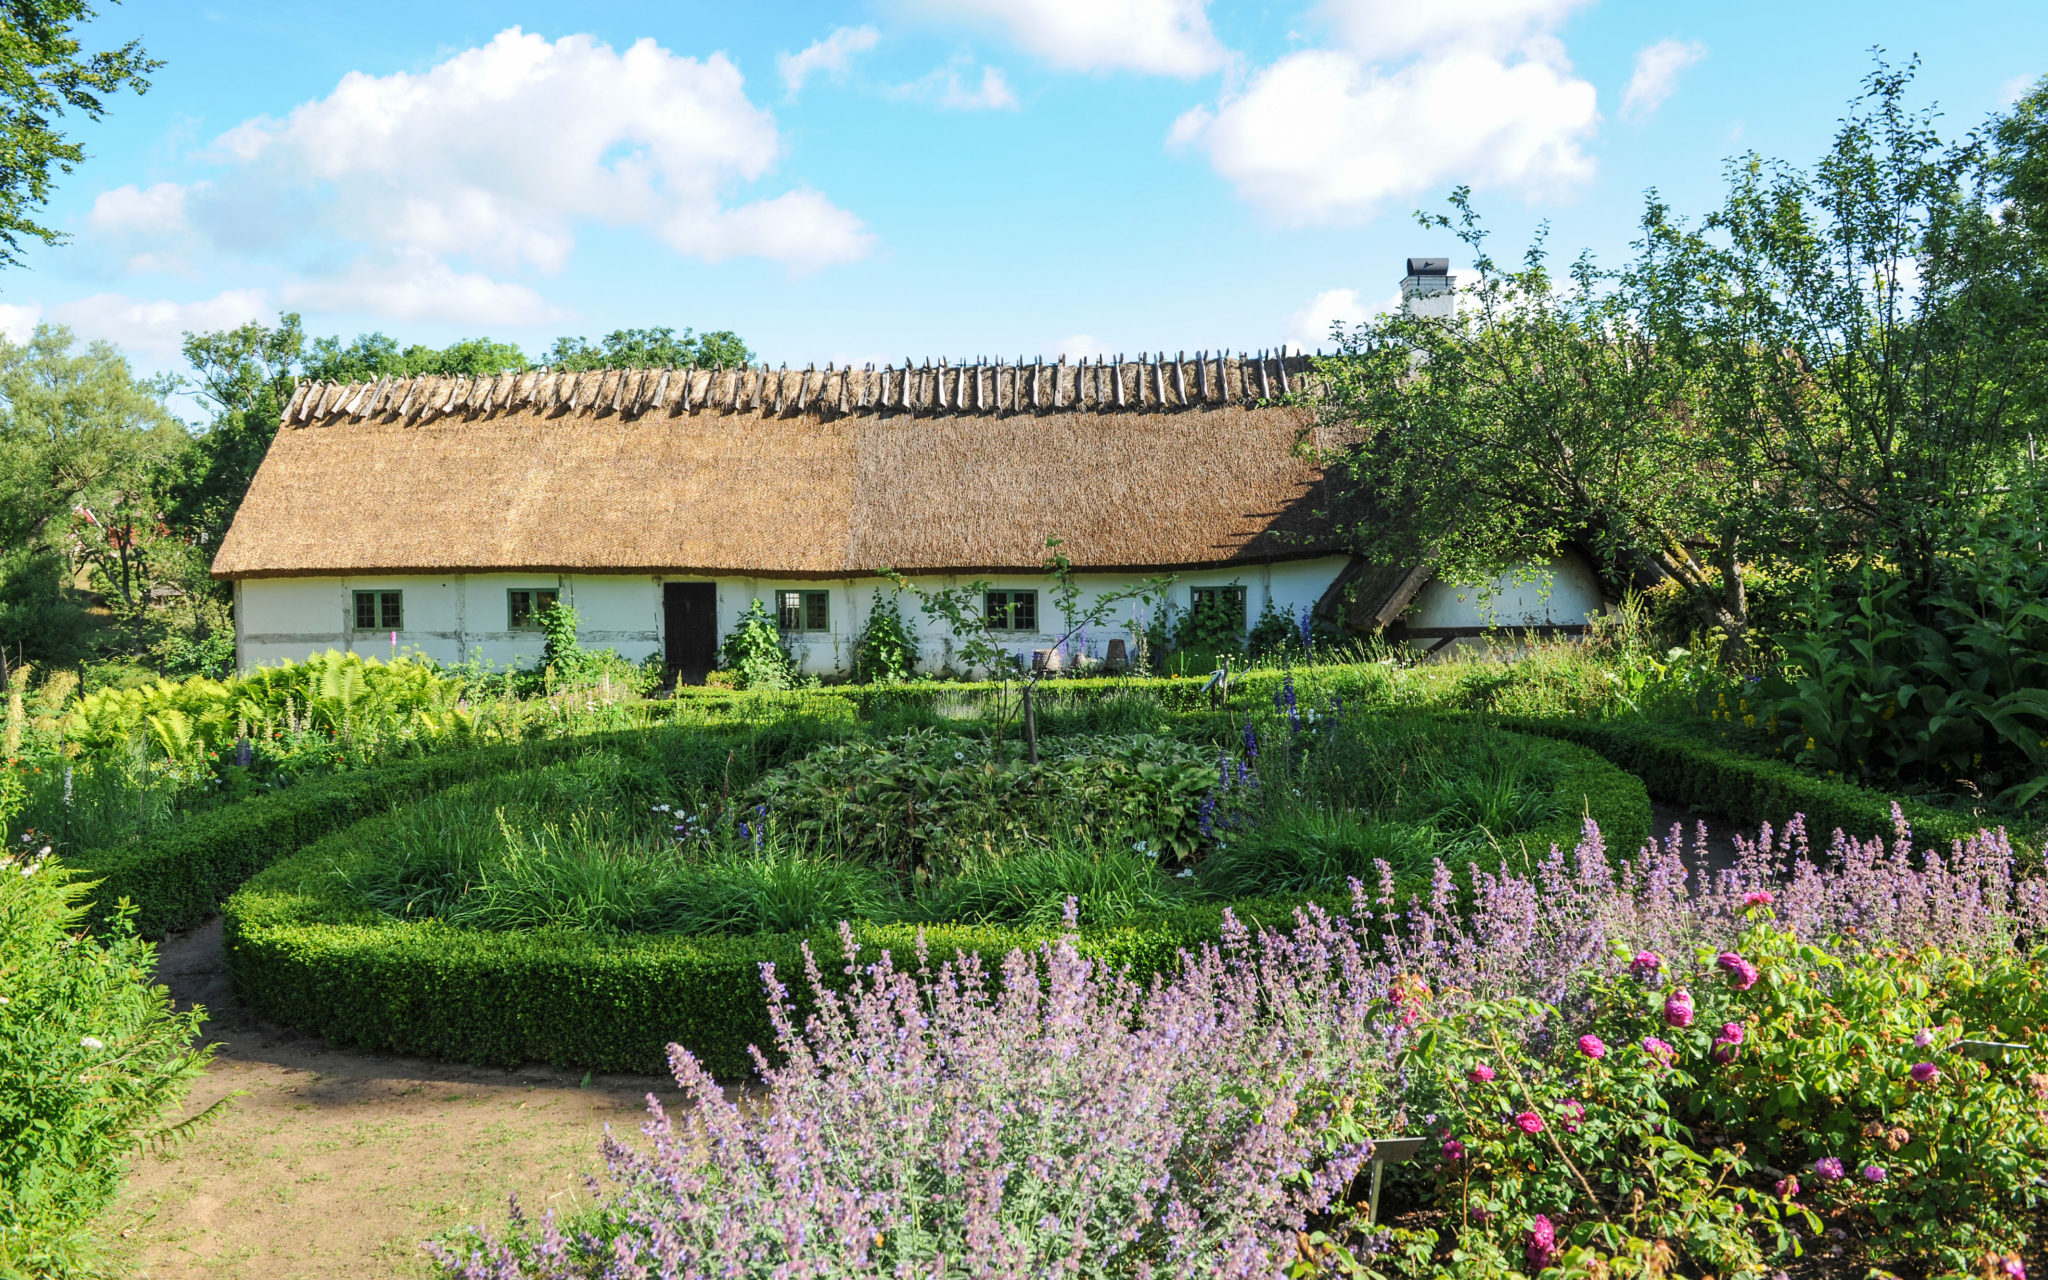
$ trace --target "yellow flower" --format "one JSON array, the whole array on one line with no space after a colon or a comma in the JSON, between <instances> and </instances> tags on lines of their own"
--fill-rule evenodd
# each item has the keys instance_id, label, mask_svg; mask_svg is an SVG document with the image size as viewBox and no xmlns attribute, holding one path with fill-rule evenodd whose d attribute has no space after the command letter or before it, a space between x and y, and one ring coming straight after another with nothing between
<instances>
[{"instance_id":1,"label":"yellow flower","mask_svg":"<svg viewBox=\"0 0 2048 1280\"><path fill-rule=\"evenodd\" d=\"M1806 742L1805 750L1812 751L1816 749L1816 741L1813 737L1809 736Z\"/></svg>"},{"instance_id":2,"label":"yellow flower","mask_svg":"<svg viewBox=\"0 0 2048 1280\"><path fill-rule=\"evenodd\" d=\"M1754 727L1756 720L1756 716L1753 713L1744 715L1743 720L1746 726Z\"/></svg>"}]
</instances>

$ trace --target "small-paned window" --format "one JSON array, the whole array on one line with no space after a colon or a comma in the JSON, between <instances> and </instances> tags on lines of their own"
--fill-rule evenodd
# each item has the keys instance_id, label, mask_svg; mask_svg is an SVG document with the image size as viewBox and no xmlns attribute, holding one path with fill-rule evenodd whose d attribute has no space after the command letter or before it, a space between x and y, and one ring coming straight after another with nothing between
<instances>
[{"instance_id":1,"label":"small-paned window","mask_svg":"<svg viewBox=\"0 0 2048 1280\"><path fill-rule=\"evenodd\" d=\"M402 591L354 591L354 615L355 629L359 631L403 631Z\"/></svg>"},{"instance_id":2,"label":"small-paned window","mask_svg":"<svg viewBox=\"0 0 2048 1280\"><path fill-rule=\"evenodd\" d=\"M1036 590L993 590L986 593L985 614L989 630L1037 633Z\"/></svg>"},{"instance_id":3,"label":"small-paned window","mask_svg":"<svg viewBox=\"0 0 2048 1280\"><path fill-rule=\"evenodd\" d=\"M558 601L560 591L549 588L522 588L508 590L508 622L510 630L539 630L541 625L541 615Z\"/></svg>"},{"instance_id":4,"label":"small-paned window","mask_svg":"<svg viewBox=\"0 0 2048 1280\"><path fill-rule=\"evenodd\" d=\"M1238 632L1244 631L1247 626L1247 589L1242 585L1233 584L1221 586L1191 588L1191 611L1198 615L1204 615Z\"/></svg>"},{"instance_id":5,"label":"small-paned window","mask_svg":"<svg viewBox=\"0 0 2048 1280\"><path fill-rule=\"evenodd\" d=\"M777 592L778 625L784 632L825 632L830 630L829 591L786 590Z\"/></svg>"}]
</instances>

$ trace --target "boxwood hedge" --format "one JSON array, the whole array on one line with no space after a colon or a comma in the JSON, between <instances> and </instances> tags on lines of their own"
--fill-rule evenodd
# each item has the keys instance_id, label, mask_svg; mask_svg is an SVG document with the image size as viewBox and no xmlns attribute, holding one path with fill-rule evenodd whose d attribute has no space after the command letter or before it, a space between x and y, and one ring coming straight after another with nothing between
<instances>
[{"instance_id":1,"label":"boxwood hedge","mask_svg":"<svg viewBox=\"0 0 2048 1280\"><path fill-rule=\"evenodd\" d=\"M1649 793L1660 800L1747 824L1782 823L1793 814L1805 814L1808 831L1823 845L1836 828L1858 838L1891 837L1893 796L1845 781L1816 776L1789 763L1750 754L1703 739L1681 726L1653 722L1509 717L1501 721L1504 728L1566 740L1588 748L1642 781ZM1902 798L1899 804L1922 847L1975 836L1982 828L2007 826L2016 840L2038 844L2043 834L2039 823L2015 823L1995 815L1959 811Z\"/></svg>"},{"instance_id":2,"label":"boxwood hedge","mask_svg":"<svg viewBox=\"0 0 2048 1280\"><path fill-rule=\"evenodd\" d=\"M662 1069L670 1042L685 1044L722 1077L751 1071L750 1046L772 1043L761 978L764 964L797 991L806 941L830 974L840 971L837 933L704 937L634 935L606 937L567 929L496 932L393 919L366 905L348 886L346 863L370 854L388 817L380 815L309 846L256 875L226 906L227 961L239 995L259 1015L359 1048L500 1065L540 1061L567 1067L654 1072ZM1647 832L1650 808L1641 783L1583 748L1553 741L1540 747L1565 758L1557 789L1574 800L1575 815L1517 841L1533 852L1575 845L1586 815L1599 822L1615 847L1635 847ZM1172 968L1179 953L1219 937L1223 906L1200 902L1122 925L1083 928L1078 939L1083 953L1144 976ZM1054 935L1043 929L975 924L924 925L924 939L934 961L974 952L992 969L1013 949L1032 948ZM852 925L864 952L888 949L904 959L914 950L918 926L867 921ZM1250 924L1283 924L1302 899L1258 898L1230 904Z\"/></svg>"}]
</instances>

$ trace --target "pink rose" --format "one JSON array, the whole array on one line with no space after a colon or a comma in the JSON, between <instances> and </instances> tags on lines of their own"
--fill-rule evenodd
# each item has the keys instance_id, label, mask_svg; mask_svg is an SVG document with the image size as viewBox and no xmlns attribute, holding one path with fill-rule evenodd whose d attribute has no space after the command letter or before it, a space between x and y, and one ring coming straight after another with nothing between
<instances>
[{"instance_id":1,"label":"pink rose","mask_svg":"<svg viewBox=\"0 0 2048 1280\"><path fill-rule=\"evenodd\" d=\"M1941 1073L1937 1065L1931 1062L1922 1062L1913 1066L1910 1070L1910 1077L1915 1084L1924 1086L1934 1084L1940 1079Z\"/></svg>"},{"instance_id":2,"label":"pink rose","mask_svg":"<svg viewBox=\"0 0 2048 1280\"><path fill-rule=\"evenodd\" d=\"M1450 1139L1442 1142L1442 1151L1444 1158L1448 1161L1457 1161L1463 1159L1465 1151L1464 1145L1460 1140Z\"/></svg>"},{"instance_id":3,"label":"pink rose","mask_svg":"<svg viewBox=\"0 0 2048 1280\"><path fill-rule=\"evenodd\" d=\"M1695 1010L1692 998L1684 989L1678 989L1668 996L1664 1006L1664 1017L1667 1025L1676 1028L1690 1027L1695 1018Z\"/></svg>"},{"instance_id":4,"label":"pink rose","mask_svg":"<svg viewBox=\"0 0 2048 1280\"><path fill-rule=\"evenodd\" d=\"M1496 1077L1495 1071L1489 1066L1482 1063L1471 1069L1468 1073L1468 1078L1477 1083L1485 1083L1493 1081Z\"/></svg>"},{"instance_id":5,"label":"pink rose","mask_svg":"<svg viewBox=\"0 0 2048 1280\"><path fill-rule=\"evenodd\" d=\"M1769 891L1751 891L1744 896L1744 907L1771 906L1774 902L1774 895Z\"/></svg>"},{"instance_id":6,"label":"pink rose","mask_svg":"<svg viewBox=\"0 0 2048 1280\"><path fill-rule=\"evenodd\" d=\"M1523 1112L1515 1115L1512 1120L1519 1128L1527 1134L1533 1136L1542 1132L1545 1126L1541 1118L1533 1112Z\"/></svg>"},{"instance_id":7,"label":"pink rose","mask_svg":"<svg viewBox=\"0 0 2048 1280\"><path fill-rule=\"evenodd\" d=\"M1531 1267L1539 1271L1549 1266L1555 1256L1555 1227L1546 1215L1539 1214L1534 1217L1533 1224L1528 1236L1525 1254Z\"/></svg>"},{"instance_id":8,"label":"pink rose","mask_svg":"<svg viewBox=\"0 0 2048 1280\"><path fill-rule=\"evenodd\" d=\"M1657 1037L1647 1037L1641 1042L1645 1052L1667 1066L1675 1059L1677 1049L1669 1043Z\"/></svg>"},{"instance_id":9,"label":"pink rose","mask_svg":"<svg viewBox=\"0 0 2048 1280\"><path fill-rule=\"evenodd\" d=\"M1604 1058L1607 1053L1607 1046L1596 1036L1589 1033L1580 1037L1577 1042L1579 1050L1587 1057L1598 1060Z\"/></svg>"},{"instance_id":10,"label":"pink rose","mask_svg":"<svg viewBox=\"0 0 2048 1280\"><path fill-rule=\"evenodd\" d=\"M1716 965L1730 974L1731 984L1738 990L1747 990L1754 986L1759 977L1759 972L1755 966L1735 952L1722 952L1716 959Z\"/></svg>"}]
</instances>

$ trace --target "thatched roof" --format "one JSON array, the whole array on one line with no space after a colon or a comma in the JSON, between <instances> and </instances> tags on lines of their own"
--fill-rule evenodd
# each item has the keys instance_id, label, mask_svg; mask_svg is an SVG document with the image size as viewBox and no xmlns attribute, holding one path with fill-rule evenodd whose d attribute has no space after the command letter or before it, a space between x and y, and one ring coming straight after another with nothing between
<instances>
[{"instance_id":1,"label":"thatched roof","mask_svg":"<svg viewBox=\"0 0 2048 1280\"><path fill-rule=\"evenodd\" d=\"M1327 553L1311 540L1318 473L1295 449L1313 411L1278 401L1305 388L1306 359L1207 359L837 370L635 370L404 379L300 386L212 568L219 578L383 572L586 571L829 577L868 573L882 565L920 573L1038 568L1051 535L1080 568L1189 568Z\"/></svg>"}]
</instances>

